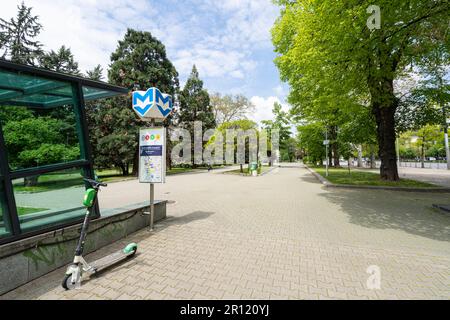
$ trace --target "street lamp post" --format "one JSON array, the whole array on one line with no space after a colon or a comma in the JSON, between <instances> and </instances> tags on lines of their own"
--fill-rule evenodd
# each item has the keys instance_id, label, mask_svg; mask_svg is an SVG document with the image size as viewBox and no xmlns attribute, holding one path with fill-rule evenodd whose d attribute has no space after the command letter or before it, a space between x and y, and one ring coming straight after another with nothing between
<instances>
[{"instance_id":1,"label":"street lamp post","mask_svg":"<svg viewBox=\"0 0 450 320\"><path fill-rule=\"evenodd\" d=\"M330 176L329 175L329 155L328 150L329 146L328 135L328 129L327 127L326 134L326 138L325 142L326 148L326 177Z\"/></svg>"},{"instance_id":2,"label":"street lamp post","mask_svg":"<svg viewBox=\"0 0 450 320\"><path fill-rule=\"evenodd\" d=\"M447 169L450 170L450 151L449 147L448 130L448 122L446 112L446 106L444 103L443 107L444 125L444 129L445 145L446 153Z\"/></svg>"}]
</instances>

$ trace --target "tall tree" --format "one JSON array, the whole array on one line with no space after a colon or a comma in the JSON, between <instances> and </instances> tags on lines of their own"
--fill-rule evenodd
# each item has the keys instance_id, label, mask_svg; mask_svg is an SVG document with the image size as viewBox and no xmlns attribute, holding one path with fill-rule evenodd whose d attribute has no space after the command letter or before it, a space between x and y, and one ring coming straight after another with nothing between
<instances>
[{"instance_id":1,"label":"tall tree","mask_svg":"<svg viewBox=\"0 0 450 320\"><path fill-rule=\"evenodd\" d=\"M215 118L215 120L218 125L226 122L230 122L235 120L246 119L248 114L253 111L254 111L255 107L250 100L243 95L239 94L234 96L232 95L227 95L221 96L221 93L216 93L210 96L210 102Z\"/></svg>"},{"instance_id":2,"label":"tall tree","mask_svg":"<svg viewBox=\"0 0 450 320\"><path fill-rule=\"evenodd\" d=\"M42 46L40 42L35 39L39 34L43 26L39 22L39 17L32 14L31 9L33 8L25 6L24 1L18 7L17 16L8 21L0 18L0 50L3 50L2 57L17 63L36 65L39 57L42 55Z\"/></svg>"},{"instance_id":3,"label":"tall tree","mask_svg":"<svg viewBox=\"0 0 450 320\"><path fill-rule=\"evenodd\" d=\"M208 92L203 87L203 81L199 78L199 74L195 65L194 64L190 75L184 87L179 96L180 104L177 116L179 123L183 125L186 128L193 128L193 121L201 121L205 129L215 128L215 118L210 102L210 98Z\"/></svg>"},{"instance_id":4,"label":"tall tree","mask_svg":"<svg viewBox=\"0 0 450 320\"><path fill-rule=\"evenodd\" d=\"M79 69L78 64L75 60L70 48L68 48L63 45L56 52L52 50L48 53L44 53L39 59L40 65L43 68L51 70L58 72L72 74L80 77L81 73Z\"/></svg>"},{"instance_id":5,"label":"tall tree","mask_svg":"<svg viewBox=\"0 0 450 320\"><path fill-rule=\"evenodd\" d=\"M157 87L163 92L174 96L179 87L178 73L166 54L165 46L149 32L138 31L128 28L123 40L119 41L117 48L111 55L111 64L108 73L108 78L111 83L131 89L145 90L151 87ZM101 158L96 158L101 166L105 166L108 162L122 169L124 174L127 174L129 166L133 165L133 175L138 173L138 128L146 124L138 119L131 107L131 96L114 98L107 103L108 107L98 107L89 126L94 126L91 139L94 147L94 154L101 154ZM172 121L171 115L163 124L168 127ZM117 156L117 142L120 141L120 150L121 156ZM170 144L167 151L168 162L170 160ZM112 137L117 137L117 141L113 143Z\"/></svg>"},{"instance_id":6,"label":"tall tree","mask_svg":"<svg viewBox=\"0 0 450 320\"><path fill-rule=\"evenodd\" d=\"M203 87L203 81L199 78L199 74L195 65L194 65L191 73L184 87L179 96L179 108L177 115L178 124L182 127L189 130L193 138L194 136L194 122L198 121L202 122L202 127L203 131L214 128L216 124L214 114L210 102L210 98L208 92ZM195 167L195 158L193 163Z\"/></svg>"},{"instance_id":7,"label":"tall tree","mask_svg":"<svg viewBox=\"0 0 450 320\"><path fill-rule=\"evenodd\" d=\"M447 30L448 1L425 1L418 0L401 2L388 0L382 0L375 2L381 9L381 21L379 29L370 30L367 21L369 17L367 10L373 3L368 0L359 1L307 0L290 1L286 0L276 0L281 7L281 15L274 26L272 34L276 50L279 54L275 62L280 70L283 80L288 81L291 87L290 102L294 105L309 101L319 108L318 100L323 99L337 101L351 97L356 101L369 96L369 104L377 125L377 137L381 162L380 174L382 179L395 181L399 179L396 161L395 142L396 137L394 116L398 106L398 98L393 85L410 67L422 64L424 60L432 64L438 63L443 54L448 57L449 34Z\"/></svg>"},{"instance_id":8,"label":"tall tree","mask_svg":"<svg viewBox=\"0 0 450 320\"><path fill-rule=\"evenodd\" d=\"M288 140L291 138L291 130L290 126L291 122L289 113L284 111L281 104L275 101L272 111L274 116L274 120L264 120L261 122L264 130L266 130L268 137L272 137L272 130L277 129L279 132L279 140L280 152L281 156L285 155L290 153L292 143ZM286 157L290 159L290 156Z\"/></svg>"},{"instance_id":9,"label":"tall tree","mask_svg":"<svg viewBox=\"0 0 450 320\"><path fill-rule=\"evenodd\" d=\"M103 77L103 68L100 66L102 65L97 65L94 69L86 71L86 77L91 80L100 81L102 81Z\"/></svg>"}]
</instances>

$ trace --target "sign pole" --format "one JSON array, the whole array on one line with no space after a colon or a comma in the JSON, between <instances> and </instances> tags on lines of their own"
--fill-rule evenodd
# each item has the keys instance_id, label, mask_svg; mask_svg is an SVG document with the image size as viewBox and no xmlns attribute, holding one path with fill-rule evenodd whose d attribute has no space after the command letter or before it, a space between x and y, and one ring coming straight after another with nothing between
<instances>
[{"instance_id":1,"label":"sign pole","mask_svg":"<svg viewBox=\"0 0 450 320\"><path fill-rule=\"evenodd\" d=\"M329 146L328 139L328 129L327 127L326 134L326 177L330 176L329 175L329 164L328 166L329 161L329 157L328 150Z\"/></svg>"},{"instance_id":2,"label":"sign pole","mask_svg":"<svg viewBox=\"0 0 450 320\"><path fill-rule=\"evenodd\" d=\"M150 220L149 231L152 232L153 232L154 228L154 215L155 211L154 200L154 183L150 183ZM150 121L151 127L153 127L155 126L155 119L151 119L151 123Z\"/></svg>"},{"instance_id":3,"label":"sign pole","mask_svg":"<svg viewBox=\"0 0 450 320\"><path fill-rule=\"evenodd\" d=\"M445 148L446 154L447 170L450 170L450 151L449 144L448 127L448 123L446 111L446 107L445 103L443 107L444 123L444 132Z\"/></svg>"},{"instance_id":4,"label":"sign pole","mask_svg":"<svg viewBox=\"0 0 450 320\"><path fill-rule=\"evenodd\" d=\"M146 183L150 184L150 212L144 212L145 215L150 215L149 231L154 231L155 207L155 196L154 189L156 183L165 183L166 149L166 138L167 132L164 127L157 128L155 119L163 120L169 116L173 110L173 105L171 96L163 93L158 89L153 87L145 91L134 91L132 94L132 108L142 120L150 122L150 128L140 129L139 138L139 179L140 183Z\"/></svg>"}]
</instances>

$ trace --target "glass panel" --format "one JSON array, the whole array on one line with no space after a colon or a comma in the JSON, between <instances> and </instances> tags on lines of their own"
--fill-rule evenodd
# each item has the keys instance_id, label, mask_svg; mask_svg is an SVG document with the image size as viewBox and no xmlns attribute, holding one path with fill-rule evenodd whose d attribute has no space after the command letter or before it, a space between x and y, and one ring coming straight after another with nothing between
<instances>
[{"instance_id":1,"label":"glass panel","mask_svg":"<svg viewBox=\"0 0 450 320\"><path fill-rule=\"evenodd\" d=\"M5 199L4 191L4 187L2 179L0 179L0 238L6 237L7 236L11 234L10 229L11 231L8 221L5 216L7 212L7 207Z\"/></svg>"},{"instance_id":2,"label":"glass panel","mask_svg":"<svg viewBox=\"0 0 450 320\"><path fill-rule=\"evenodd\" d=\"M0 122L2 126L7 152L10 169L13 171L38 167L47 165L70 162L81 159L80 145L80 141L78 133L75 109L73 105L65 105L53 108L43 109L27 107L28 106L5 106L0 103Z\"/></svg>"},{"instance_id":3,"label":"glass panel","mask_svg":"<svg viewBox=\"0 0 450 320\"><path fill-rule=\"evenodd\" d=\"M76 169L64 170L36 176L30 176L23 179L17 179L13 180L13 188L22 231L29 231L79 220L85 215L85 209L82 204L85 190L85 185L82 178L84 174L83 169L77 168Z\"/></svg>"},{"instance_id":4,"label":"glass panel","mask_svg":"<svg viewBox=\"0 0 450 320\"><path fill-rule=\"evenodd\" d=\"M23 74L23 73L0 70L0 104L15 104L23 102L40 104L43 106L48 103L53 103L58 100L53 95L53 90L70 87L70 84L60 81L51 80L31 75Z\"/></svg>"},{"instance_id":5,"label":"glass panel","mask_svg":"<svg viewBox=\"0 0 450 320\"><path fill-rule=\"evenodd\" d=\"M110 97L116 96L119 94L118 93L111 91L105 90L89 87L83 86L83 93L85 101Z\"/></svg>"}]
</instances>

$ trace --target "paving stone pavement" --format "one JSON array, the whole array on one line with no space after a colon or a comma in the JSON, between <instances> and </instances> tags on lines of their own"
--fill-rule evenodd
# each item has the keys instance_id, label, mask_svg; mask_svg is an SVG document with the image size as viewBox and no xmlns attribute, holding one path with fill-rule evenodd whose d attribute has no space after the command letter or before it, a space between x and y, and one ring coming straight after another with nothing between
<instances>
[{"instance_id":1,"label":"paving stone pavement","mask_svg":"<svg viewBox=\"0 0 450 320\"><path fill-rule=\"evenodd\" d=\"M216 172L169 177L167 185L156 186L157 198L177 201L168 206L168 219L157 224L154 234L144 230L87 256L88 262L120 249L129 242L138 242L139 248L136 257L110 269L84 283L79 290L65 291L59 286L66 268L62 268L4 295L0 299L450 299L450 216L432 208L433 203L450 202L449 195L397 192L378 190L325 190L301 165L285 165L261 177L243 177ZM110 194L103 194L101 200L104 207L117 202L145 200L149 188L134 181L110 184ZM377 265L381 272L380 290L369 290L367 267ZM123 190L133 190L133 194L124 194Z\"/></svg>"}]
</instances>

